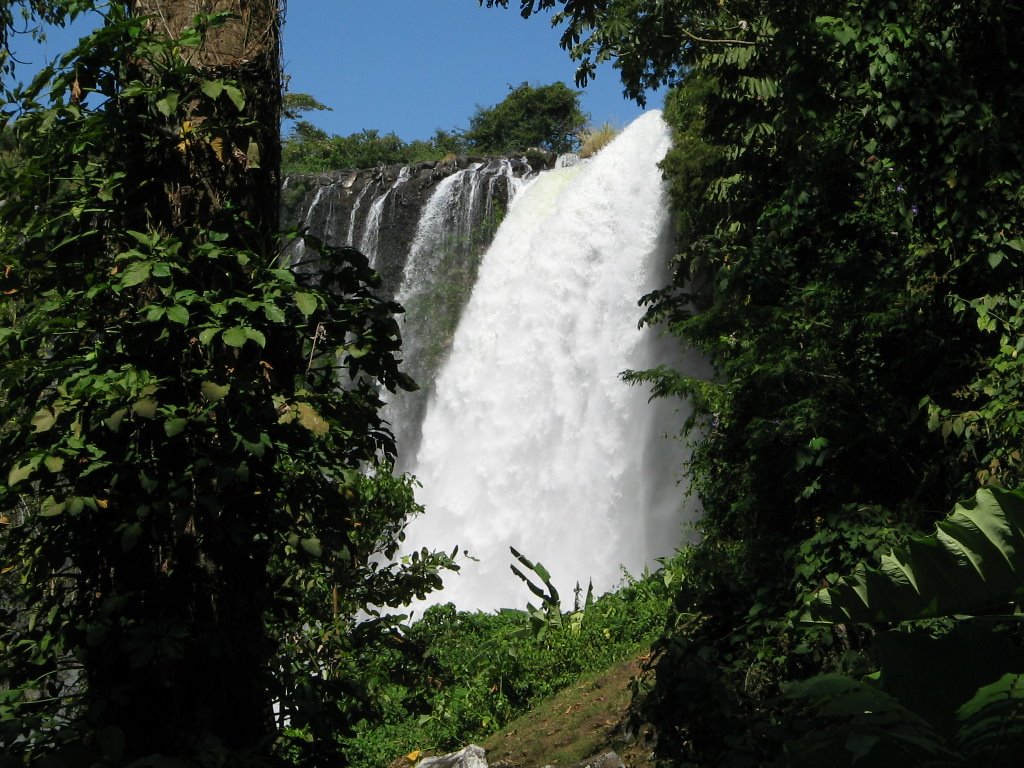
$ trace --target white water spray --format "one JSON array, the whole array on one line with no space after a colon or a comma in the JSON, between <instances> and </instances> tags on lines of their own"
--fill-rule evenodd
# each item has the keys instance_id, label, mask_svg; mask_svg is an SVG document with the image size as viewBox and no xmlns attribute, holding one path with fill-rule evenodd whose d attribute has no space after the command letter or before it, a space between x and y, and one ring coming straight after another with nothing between
<instances>
[{"instance_id":1,"label":"white water spray","mask_svg":"<svg viewBox=\"0 0 1024 768\"><path fill-rule=\"evenodd\" d=\"M402 393L389 401L386 416L392 427L398 447L400 471L408 470L418 448L424 409L439 365L449 344L465 300L472 291L484 245L493 236L497 218L505 212L520 188L526 183L508 159L495 159L485 163L476 163L447 177L438 184L422 211L396 297L406 311L401 320L405 369L423 388L415 393Z\"/></svg>"},{"instance_id":2,"label":"white water spray","mask_svg":"<svg viewBox=\"0 0 1024 768\"><path fill-rule=\"evenodd\" d=\"M566 603L576 582L592 580L597 594L617 585L623 567L635 574L659 557L670 554L681 540L683 522L694 519L695 509L683 510L685 491L674 484L681 461L681 446L662 434L677 432L685 415L649 405L647 390L622 383L618 376L625 368L641 369L665 361L653 331L638 331L638 297L663 284L672 241L664 184L657 164L670 146L670 133L657 112L639 118L591 162L545 173L518 195L481 264L479 276L429 404L414 470L424 487L417 497L428 511L409 525L406 551L426 547L450 551L456 543L480 562L463 561L461 575L447 577L444 591L432 596L432 602L454 602L461 610L522 607L531 595L509 570L511 545L548 568Z\"/></svg>"}]
</instances>

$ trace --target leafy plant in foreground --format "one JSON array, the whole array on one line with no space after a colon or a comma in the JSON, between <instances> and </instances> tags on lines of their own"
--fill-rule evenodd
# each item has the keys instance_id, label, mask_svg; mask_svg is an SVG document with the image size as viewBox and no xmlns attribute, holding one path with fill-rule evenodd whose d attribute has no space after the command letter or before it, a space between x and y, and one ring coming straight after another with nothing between
<instances>
[{"instance_id":1,"label":"leafy plant in foreground","mask_svg":"<svg viewBox=\"0 0 1024 768\"><path fill-rule=\"evenodd\" d=\"M306 754L337 758L336 741L322 738L325 722L346 725L353 687L343 652L359 629L353 616L367 604L396 606L436 585L447 558L421 552L407 568L379 563L394 552L405 516L416 511L408 482L389 476L394 444L379 414L381 390L412 386L398 367L397 306L377 298L376 276L363 256L350 249L324 252L322 272L314 277L288 265L276 235L279 84L276 3L243 3L230 13L193 16L181 2L160 5L172 37L143 14L156 0L104 4L104 24L26 88L5 91L4 130L18 149L0 165L5 202L0 211L0 285L6 305L0 319L0 613L0 749L13 764L94 765L161 759L203 765L257 764L275 761L275 712L312 727Z\"/></svg>"},{"instance_id":2,"label":"leafy plant in foreground","mask_svg":"<svg viewBox=\"0 0 1024 768\"><path fill-rule=\"evenodd\" d=\"M923 766L1015 765L1024 742L1024 639L1020 633L1019 612L1008 613L1023 593L1019 573L1024 517L1024 493L985 488L973 500L958 505L931 536L911 537L901 551L884 555L878 568L859 564L852 573L814 597L804 620L859 621L894 626L873 641L880 671L861 681L839 676L818 676L789 687L785 695L799 705L800 716L813 720L813 729L785 747L791 765L855 765L862 761L884 762L902 755ZM956 615L947 624L921 623L921 619Z\"/></svg>"}]
</instances>

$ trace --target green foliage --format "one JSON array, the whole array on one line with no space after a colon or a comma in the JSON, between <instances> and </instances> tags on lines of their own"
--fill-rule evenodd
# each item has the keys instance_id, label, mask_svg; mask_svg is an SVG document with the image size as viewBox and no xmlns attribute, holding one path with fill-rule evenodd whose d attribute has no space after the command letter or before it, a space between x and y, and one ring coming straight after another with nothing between
<instances>
[{"instance_id":1,"label":"green foliage","mask_svg":"<svg viewBox=\"0 0 1024 768\"><path fill-rule=\"evenodd\" d=\"M301 115L310 111L333 111L331 107L326 106L310 94L293 92L288 92L283 95L282 100L282 113L284 118L295 120Z\"/></svg>"},{"instance_id":2,"label":"green foliage","mask_svg":"<svg viewBox=\"0 0 1024 768\"><path fill-rule=\"evenodd\" d=\"M470 126L464 135L474 151L484 154L508 154L536 147L558 153L573 151L579 146L578 135L589 119L579 109L579 93L558 82L544 86L532 86L525 82L515 88L498 104L488 108L479 107L470 119Z\"/></svg>"},{"instance_id":3,"label":"green foliage","mask_svg":"<svg viewBox=\"0 0 1024 768\"><path fill-rule=\"evenodd\" d=\"M478 107L466 131L437 129L431 139L406 142L393 133L382 134L377 130L367 129L345 136L332 136L307 121L299 120L283 142L282 169L285 175L343 169L361 169L379 165L408 164L462 154L488 155L511 154L539 148L547 151L566 152L576 149L587 118L579 109L579 94L560 83L543 86L534 86L524 83L512 90L503 101L492 107ZM306 94L288 94L285 107L294 104L294 118L300 112L324 107Z\"/></svg>"},{"instance_id":4,"label":"green foliage","mask_svg":"<svg viewBox=\"0 0 1024 768\"><path fill-rule=\"evenodd\" d=\"M960 765L955 754L945 747L942 739L928 723L915 715L891 697L871 686L837 674L819 676L787 688L787 696L798 703L797 716L808 718L816 729L786 745L784 765L794 768L828 765L842 766L865 765L894 765L908 763L913 765L944 766Z\"/></svg>"},{"instance_id":5,"label":"green foliage","mask_svg":"<svg viewBox=\"0 0 1024 768\"><path fill-rule=\"evenodd\" d=\"M528 588L536 596L541 599L541 607L535 607L531 603L527 603L527 612L531 618L532 629L535 636L542 639L549 630L556 630L568 627L578 633L585 617L586 611L593 603L593 584L588 585L585 602L581 607L578 599L580 588L577 583L577 598L573 613L563 616L561 601L558 591L551 581L550 573L540 562L534 563L513 548L509 549L521 566L530 571L542 582L539 586L515 564L509 565L512 571Z\"/></svg>"},{"instance_id":6,"label":"green foliage","mask_svg":"<svg viewBox=\"0 0 1024 768\"><path fill-rule=\"evenodd\" d=\"M811 602L809 618L828 616L840 621L867 621L884 624L928 617L957 615L955 621L910 624L880 634L874 642L879 671L862 682L839 676L818 676L788 688L787 697L798 702L798 717L810 723L808 731L785 746L789 765L818 765L825 761L848 766L866 758L882 764L907 751L922 765L1015 765L1024 739L1021 714L1024 703L1024 652L1018 614L1009 622L966 618L965 612L990 614L993 607L1004 609L1019 596L1020 580L1015 574L1023 495L983 488L972 502L959 505L931 537L911 537L903 554L882 556L880 569L866 568L863 564Z\"/></svg>"},{"instance_id":7,"label":"green foliage","mask_svg":"<svg viewBox=\"0 0 1024 768\"><path fill-rule=\"evenodd\" d=\"M770 541L781 550L775 578L765 578L751 562L767 548L763 542L727 538L712 529L702 543L683 553L666 575L675 599L666 631L655 645L657 662L655 685L643 703L644 716L662 727L658 740L668 740L669 749L679 751L681 764L767 765L781 753L783 743L801 733L787 727L790 706L781 698L784 684L824 670L862 675L874 670L866 649L872 633L860 627L808 625L800 621L806 603L822 584L838 582L839 574L866 557L903 541L910 530L906 523L874 507L847 508L816 522L816 533L788 548L780 535Z\"/></svg>"},{"instance_id":8,"label":"green foliage","mask_svg":"<svg viewBox=\"0 0 1024 768\"><path fill-rule=\"evenodd\" d=\"M796 5L771 0L737 3L666 0L521 0L524 17L551 8L565 48L581 63L577 81L584 84L601 61L613 60L628 95L642 101L645 87L672 84L665 111L677 144L664 163L681 228L673 283L647 297L648 317L711 361L716 374L704 381L664 366L626 376L652 386L655 395L687 397L693 405L691 487L703 500L705 537L684 574L649 710L659 728L659 754L667 760L704 765L763 765L782 758L782 744L801 737L793 700L782 697L782 683L827 670L865 674L880 662L867 653L873 629L848 624L814 628L798 622L805 601L852 566L849 545L876 551L975 491L976 484L1014 485L1020 477L1020 257L1024 146L1021 142L1022 62L1012 32L1024 19L1016 3L830 0ZM884 764L899 750L913 749L922 763L962 754L933 723L930 735L909 724L890 739L836 737L835 749ZM903 689L885 716L900 719L908 694ZM997 671L971 690L1001 677ZM957 666L977 667L958 655Z\"/></svg>"},{"instance_id":9,"label":"green foliage","mask_svg":"<svg viewBox=\"0 0 1024 768\"><path fill-rule=\"evenodd\" d=\"M370 168L378 165L405 164L428 160L438 160L459 146L458 138L439 130L433 141L405 142L393 133L381 135L378 130L365 130L346 136L331 136L306 121L298 121L283 144L282 168L285 174L319 172L329 170Z\"/></svg>"},{"instance_id":10,"label":"green foliage","mask_svg":"<svg viewBox=\"0 0 1024 768\"><path fill-rule=\"evenodd\" d=\"M791 686L786 696L796 702L798 716L809 720L814 729L786 745L785 765L796 767L913 764L940 767L988 765L1009 767L1017 764L1024 738L1021 715L1024 704L1024 675L1007 673L988 685L980 687L959 709L949 731L942 732L875 686L838 675L822 676Z\"/></svg>"},{"instance_id":11,"label":"green foliage","mask_svg":"<svg viewBox=\"0 0 1024 768\"><path fill-rule=\"evenodd\" d=\"M1024 594L1024 562L1024 495L993 488L980 490L972 501L958 504L951 515L937 524L935 534L909 538L905 551L883 554L878 569L859 563L851 575L818 594L809 611L811 619L838 622L890 622L963 614L989 613L996 609L1006 610Z\"/></svg>"},{"instance_id":12,"label":"green foliage","mask_svg":"<svg viewBox=\"0 0 1024 768\"><path fill-rule=\"evenodd\" d=\"M284 261L266 210L276 210L276 140L264 135L259 110L276 102L271 82L232 70L196 69L179 54L201 45L205 31L227 22L225 14L201 17L175 41L157 36L120 4L105 4L105 23L30 87L5 93L4 130L15 138L17 154L0 168L6 201L0 210L0 288L6 300L0 319L0 626L0 748L13 764L116 765L147 757L209 765L253 764L269 758L276 734L270 706L309 730L311 754L342 724L363 716L353 693L361 679L349 652L360 636L389 631L372 606L399 606L435 587L450 559L424 551L403 564L391 564L406 516L417 512L409 481L389 474L394 443L379 414L381 391L412 386L398 367L398 307L377 297L377 277L362 255L350 249L321 252L324 271L314 278Z\"/></svg>"},{"instance_id":13,"label":"green foliage","mask_svg":"<svg viewBox=\"0 0 1024 768\"><path fill-rule=\"evenodd\" d=\"M496 614L457 612L451 604L429 608L422 619L385 642L375 641L361 648L359 659L375 711L348 733L339 734L348 763L359 768L383 765L414 750L444 751L489 734L538 701L549 696L586 674L640 651L654 637L662 625L668 597L665 572L659 572L637 581L628 578L619 590L589 601L545 624L545 632L537 633L532 611L504 610Z\"/></svg>"}]
</instances>

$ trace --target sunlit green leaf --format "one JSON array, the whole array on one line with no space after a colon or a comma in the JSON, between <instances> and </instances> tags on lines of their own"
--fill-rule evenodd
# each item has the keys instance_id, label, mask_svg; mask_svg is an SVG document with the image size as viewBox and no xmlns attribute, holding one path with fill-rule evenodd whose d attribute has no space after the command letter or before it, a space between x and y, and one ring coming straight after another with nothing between
<instances>
[{"instance_id":1,"label":"sunlit green leaf","mask_svg":"<svg viewBox=\"0 0 1024 768\"><path fill-rule=\"evenodd\" d=\"M306 552L315 557L319 557L322 556L322 548L320 540L317 538L313 537L311 538L306 538L301 540L301 546Z\"/></svg>"},{"instance_id":2,"label":"sunlit green leaf","mask_svg":"<svg viewBox=\"0 0 1024 768\"><path fill-rule=\"evenodd\" d=\"M54 517L61 514L65 511L65 502L59 502L52 496L49 496L42 502L40 510L40 516L45 517Z\"/></svg>"},{"instance_id":3,"label":"sunlit green leaf","mask_svg":"<svg viewBox=\"0 0 1024 768\"><path fill-rule=\"evenodd\" d=\"M246 101L244 96L238 88L232 85L226 84L224 86L224 92L229 98L237 109L241 111L244 109Z\"/></svg>"},{"instance_id":4,"label":"sunlit green leaf","mask_svg":"<svg viewBox=\"0 0 1024 768\"><path fill-rule=\"evenodd\" d=\"M112 431L117 432L124 418L128 414L128 409L123 408L116 411L104 421L105 426Z\"/></svg>"},{"instance_id":5,"label":"sunlit green leaf","mask_svg":"<svg viewBox=\"0 0 1024 768\"><path fill-rule=\"evenodd\" d=\"M224 331L221 338L226 345L234 347L242 347L248 339L247 329L240 326L234 326Z\"/></svg>"},{"instance_id":6,"label":"sunlit green leaf","mask_svg":"<svg viewBox=\"0 0 1024 768\"><path fill-rule=\"evenodd\" d=\"M317 305L317 300L315 295L303 292L297 292L295 295L295 302L301 313L306 316L310 316L316 311Z\"/></svg>"},{"instance_id":7,"label":"sunlit green leaf","mask_svg":"<svg viewBox=\"0 0 1024 768\"><path fill-rule=\"evenodd\" d=\"M179 101L179 95L176 93L170 93L156 102L156 106L159 112L166 116L170 116L177 109Z\"/></svg>"},{"instance_id":8,"label":"sunlit green leaf","mask_svg":"<svg viewBox=\"0 0 1024 768\"><path fill-rule=\"evenodd\" d=\"M203 381L201 384L201 392L204 398L210 402L217 402L224 398L230 391L230 385L220 385L210 381Z\"/></svg>"},{"instance_id":9,"label":"sunlit green leaf","mask_svg":"<svg viewBox=\"0 0 1024 768\"><path fill-rule=\"evenodd\" d=\"M307 403L296 403L295 410L300 424L311 432L319 436L323 436L329 432L329 425L311 405Z\"/></svg>"},{"instance_id":10,"label":"sunlit green leaf","mask_svg":"<svg viewBox=\"0 0 1024 768\"><path fill-rule=\"evenodd\" d=\"M180 305L174 305L167 308L167 318L171 321L184 326L188 324L189 318L189 313L187 309Z\"/></svg>"},{"instance_id":11,"label":"sunlit green leaf","mask_svg":"<svg viewBox=\"0 0 1024 768\"><path fill-rule=\"evenodd\" d=\"M43 408L34 415L31 422L36 433L46 432L52 428L56 422L56 416L49 408Z\"/></svg>"},{"instance_id":12,"label":"sunlit green leaf","mask_svg":"<svg viewBox=\"0 0 1024 768\"><path fill-rule=\"evenodd\" d=\"M266 337L262 332L252 328L246 328L245 333L247 338L255 342L262 348L266 346Z\"/></svg>"},{"instance_id":13,"label":"sunlit green leaf","mask_svg":"<svg viewBox=\"0 0 1024 768\"><path fill-rule=\"evenodd\" d=\"M174 437L181 433L187 427L187 419L181 418L167 420L164 424L164 431L168 437Z\"/></svg>"},{"instance_id":14,"label":"sunlit green leaf","mask_svg":"<svg viewBox=\"0 0 1024 768\"><path fill-rule=\"evenodd\" d=\"M132 407L132 412L139 417L147 419L151 419L155 417L158 404L154 398L146 397L135 402Z\"/></svg>"},{"instance_id":15,"label":"sunlit green leaf","mask_svg":"<svg viewBox=\"0 0 1024 768\"><path fill-rule=\"evenodd\" d=\"M212 99L218 98L224 90L224 83L220 80L206 80L201 83L201 89L204 94Z\"/></svg>"},{"instance_id":16,"label":"sunlit green leaf","mask_svg":"<svg viewBox=\"0 0 1024 768\"><path fill-rule=\"evenodd\" d=\"M121 285L124 287L129 287L140 284L150 277L152 266L152 262L133 262L124 272L121 277Z\"/></svg>"},{"instance_id":17,"label":"sunlit green leaf","mask_svg":"<svg viewBox=\"0 0 1024 768\"><path fill-rule=\"evenodd\" d=\"M12 467L9 471L7 482L9 486L13 486L31 476L40 463L40 459L37 458L23 464Z\"/></svg>"}]
</instances>

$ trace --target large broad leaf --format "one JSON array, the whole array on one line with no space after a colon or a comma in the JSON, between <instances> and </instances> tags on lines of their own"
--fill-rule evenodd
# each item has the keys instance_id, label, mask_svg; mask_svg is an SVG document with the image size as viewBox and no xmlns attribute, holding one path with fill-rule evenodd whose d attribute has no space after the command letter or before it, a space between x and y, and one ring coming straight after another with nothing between
<instances>
[{"instance_id":1,"label":"large broad leaf","mask_svg":"<svg viewBox=\"0 0 1024 768\"><path fill-rule=\"evenodd\" d=\"M935 768L962 764L945 745L942 738L930 724L905 707L898 700L870 685L835 673L815 677L786 686L785 696L797 706L797 715L808 727L804 735L786 742L784 765L788 768L843 768L857 766L925 765Z\"/></svg>"},{"instance_id":2,"label":"large broad leaf","mask_svg":"<svg viewBox=\"0 0 1024 768\"><path fill-rule=\"evenodd\" d=\"M994 488L979 490L974 499L958 504L950 516L937 524L935 534L912 538L906 549L883 556L879 567L871 568L862 563L836 585L817 594L804 619L812 621L884 623L948 615L985 613L1003 609L1024 596L1024 493Z\"/></svg>"}]
</instances>

